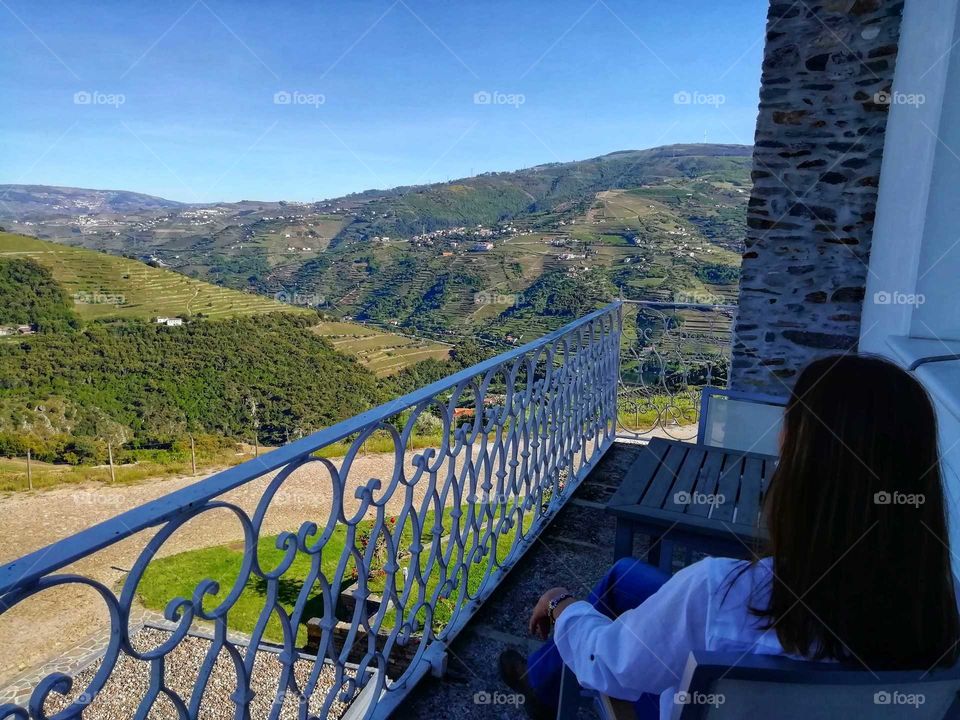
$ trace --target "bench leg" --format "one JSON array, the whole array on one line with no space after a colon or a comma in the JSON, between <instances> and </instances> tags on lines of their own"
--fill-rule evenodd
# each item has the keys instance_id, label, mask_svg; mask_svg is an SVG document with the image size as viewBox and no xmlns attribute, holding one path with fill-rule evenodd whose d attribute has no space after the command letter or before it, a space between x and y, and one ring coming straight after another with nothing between
<instances>
[{"instance_id":1,"label":"bench leg","mask_svg":"<svg viewBox=\"0 0 960 720\"><path fill-rule=\"evenodd\" d=\"M663 540L663 536L661 535L650 534L646 560L650 564L659 567L661 558L661 551Z\"/></svg>"},{"instance_id":2,"label":"bench leg","mask_svg":"<svg viewBox=\"0 0 960 720\"><path fill-rule=\"evenodd\" d=\"M669 575L672 575L673 559L673 542L666 540L665 535L653 535L651 534L649 538L649 546L647 554L647 562L659 568Z\"/></svg>"},{"instance_id":3,"label":"bench leg","mask_svg":"<svg viewBox=\"0 0 960 720\"><path fill-rule=\"evenodd\" d=\"M616 525L614 545L614 562L620 559L633 556L633 539L634 533L632 525L622 519L618 518Z\"/></svg>"}]
</instances>

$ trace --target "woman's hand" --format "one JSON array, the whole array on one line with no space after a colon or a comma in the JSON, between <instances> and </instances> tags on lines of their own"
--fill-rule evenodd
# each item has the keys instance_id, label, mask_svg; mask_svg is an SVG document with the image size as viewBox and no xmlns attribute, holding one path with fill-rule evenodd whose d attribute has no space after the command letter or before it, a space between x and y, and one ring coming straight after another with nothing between
<instances>
[{"instance_id":1,"label":"woman's hand","mask_svg":"<svg viewBox=\"0 0 960 720\"><path fill-rule=\"evenodd\" d=\"M552 624L549 612L549 605L552 600L564 594L570 594L566 588L562 587L557 587L547 590L543 594L535 606L529 622L529 629L531 633L544 640L549 636ZM561 609L575 600L573 598L569 598L559 605L556 609L554 615L558 616Z\"/></svg>"}]
</instances>

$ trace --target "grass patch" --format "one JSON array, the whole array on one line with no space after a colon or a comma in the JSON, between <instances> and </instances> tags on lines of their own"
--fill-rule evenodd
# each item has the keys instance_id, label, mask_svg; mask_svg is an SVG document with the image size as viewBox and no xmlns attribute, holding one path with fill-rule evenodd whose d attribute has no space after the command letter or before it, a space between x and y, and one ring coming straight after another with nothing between
<instances>
[{"instance_id":1,"label":"grass patch","mask_svg":"<svg viewBox=\"0 0 960 720\"><path fill-rule=\"evenodd\" d=\"M220 586L217 593L206 598L204 608L211 609L226 598L239 576L244 558L243 545L236 543L190 551L152 561L137 588L140 600L148 608L162 612L170 600L177 597L191 598L198 583L209 578L217 580ZM426 581L423 594L414 585L406 604L409 613L420 601L431 601L442 579L439 564L427 567L435 530L441 533L441 551L450 543L454 519L451 508L441 512L439 527L434 510L424 514L420 536L422 548L418 563ZM248 634L252 633L263 611L267 598L267 582L251 575L227 616L230 629ZM359 552L364 552L374 526L373 520L363 520L352 535L344 525L337 526L323 549L320 565L324 576L332 581L348 541ZM462 506L457 532L464 539L467 552L491 522L485 510L489 507L495 524L503 511L510 513L513 506L479 504ZM291 566L279 580L278 603L287 613L291 613L310 574L312 557L299 551ZM384 596L389 577L383 569L386 558L384 534L390 526L389 519L381 532L366 585L370 592ZM455 611L463 578L459 575L446 580L454 584L453 592L441 594L435 604L432 626L437 632L448 624ZM306 641L306 620L323 615L322 590L315 584L309 593L295 643L301 648ZM398 547L399 566L408 568L412 562L413 527L408 517L402 528L389 531ZM476 553L467 574L466 583L470 595L478 592L490 567L490 553ZM256 549L261 567L268 570L278 567L285 553L276 547L277 535L261 538ZM516 526L500 535L495 554L500 562L505 561L516 535ZM264 633L264 640L280 643L283 639L280 621L274 612L269 618ZM351 556L347 563L341 591L358 583L355 562ZM389 630L396 624L396 610L392 609L385 614L382 627ZM394 577L396 592L402 596L405 579L399 570ZM531 527L534 518L532 509L525 512L523 523L525 532ZM427 617L422 608L416 615L420 625Z\"/></svg>"},{"instance_id":2,"label":"grass patch","mask_svg":"<svg viewBox=\"0 0 960 720\"><path fill-rule=\"evenodd\" d=\"M451 347L450 345L382 331L376 328L354 323L334 321L323 321L314 326L311 330L329 341L336 350L353 356L362 364L381 378L397 372L408 366L429 358L444 360L448 359Z\"/></svg>"},{"instance_id":3,"label":"grass patch","mask_svg":"<svg viewBox=\"0 0 960 720\"><path fill-rule=\"evenodd\" d=\"M115 481L111 481L110 466L71 465L39 462L35 460L31 462L32 485L34 490L98 482L109 485L127 485L158 478L192 474L192 465L190 459L157 461L147 460L115 466ZM14 492L28 490L27 464L25 458L0 458L0 492ZM197 455L197 474L198 478L220 468L232 466L251 459L252 455L229 450Z\"/></svg>"},{"instance_id":4,"label":"grass patch","mask_svg":"<svg viewBox=\"0 0 960 720\"><path fill-rule=\"evenodd\" d=\"M648 431L659 425L690 425L698 422L699 399L686 392L682 392L672 397L665 395L644 396L620 398L618 405L618 414L619 424L625 428L638 431Z\"/></svg>"}]
</instances>

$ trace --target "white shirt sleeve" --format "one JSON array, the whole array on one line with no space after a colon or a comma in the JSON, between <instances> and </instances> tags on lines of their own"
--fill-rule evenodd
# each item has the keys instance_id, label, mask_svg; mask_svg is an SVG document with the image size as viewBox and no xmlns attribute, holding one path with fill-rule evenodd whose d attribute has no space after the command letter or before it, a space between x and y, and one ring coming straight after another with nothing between
<instances>
[{"instance_id":1,"label":"white shirt sleeve","mask_svg":"<svg viewBox=\"0 0 960 720\"><path fill-rule=\"evenodd\" d=\"M678 685L690 651L705 648L709 593L707 560L690 565L678 572L659 590L636 608L612 621L584 600L571 604L561 614L555 626L554 639L563 661L574 673L582 686L624 700L637 700L642 693L659 693Z\"/></svg>"}]
</instances>

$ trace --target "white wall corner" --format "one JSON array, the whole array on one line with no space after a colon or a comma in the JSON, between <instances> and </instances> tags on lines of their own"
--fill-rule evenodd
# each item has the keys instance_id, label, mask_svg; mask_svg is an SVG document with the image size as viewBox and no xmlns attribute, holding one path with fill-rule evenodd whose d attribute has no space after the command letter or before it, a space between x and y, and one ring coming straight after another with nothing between
<instances>
[{"instance_id":1,"label":"white wall corner","mask_svg":"<svg viewBox=\"0 0 960 720\"><path fill-rule=\"evenodd\" d=\"M887 337L909 334L913 304L889 301L899 293L906 295L915 293L927 209L951 54L956 38L956 25L959 0L905 0L891 105L887 125L861 327L860 351L889 355ZM922 103L906 102L911 98L923 97Z\"/></svg>"}]
</instances>

